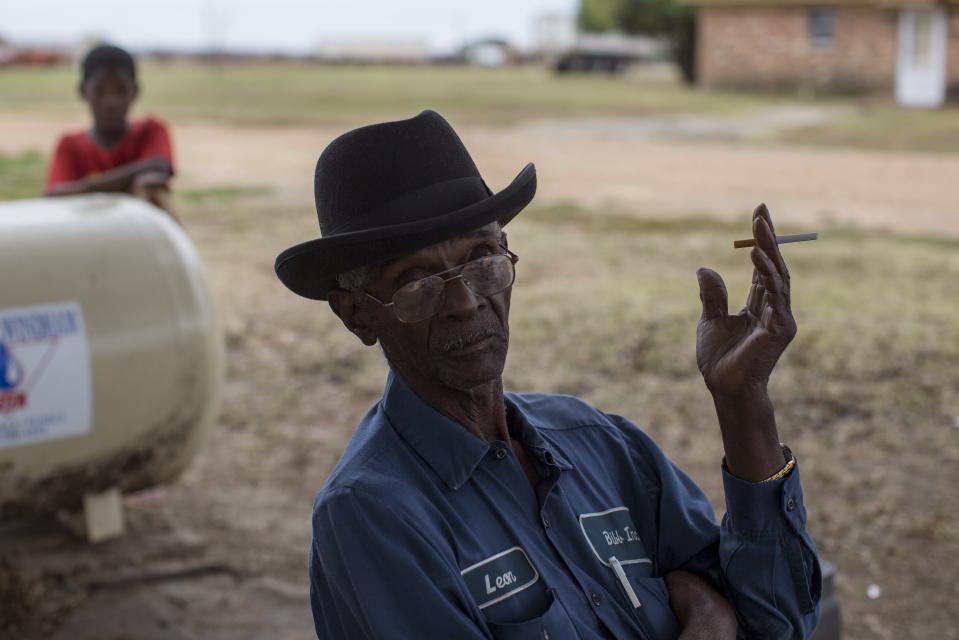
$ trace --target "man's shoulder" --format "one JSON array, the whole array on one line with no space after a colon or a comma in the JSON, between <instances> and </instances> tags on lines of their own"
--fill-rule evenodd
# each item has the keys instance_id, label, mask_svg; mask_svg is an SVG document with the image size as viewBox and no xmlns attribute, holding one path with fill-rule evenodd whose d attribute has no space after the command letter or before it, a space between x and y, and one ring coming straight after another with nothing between
<instances>
[{"instance_id":1,"label":"man's shoulder","mask_svg":"<svg viewBox=\"0 0 959 640\"><path fill-rule=\"evenodd\" d=\"M321 495L343 489L351 488L376 479L378 471L384 466L382 458L389 455L394 436L379 402L370 409L357 426L339 459L324 484L320 492Z\"/></svg>"},{"instance_id":2,"label":"man's shoulder","mask_svg":"<svg viewBox=\"0 0 959 640\"><path fill-rule=\"evenodd\" d=\"M570 395L542 393L510 393L506 396L540 432L544 437L573 459L583 455L605 457L636 454L644 458L659 451L653 439L636 424L620 415L605 412L579 398Z\"/></svg>"},{"instance_id":3,"label":"man's shoulder","mask_svg":"<svg viewBox=\"0 0 959 640\"><path fill-rule=\"evenodd\" d=\"M412 467L415 463L383 411L381 403L377 403L360 422L337 463L318 493L314 505L314 512L336 501L368 498L381 501L387 495L394 496L397 483L408 479Z\"/></svg>"},{"instance_id":4,"label":"man's shoulder","mask_svg":"<svg viewBox=\"0 0 959 640\"><path fill-rule=\"evenodd\" d=\"M508 393L507 398L540 428L557 431L587 427L609 428L616 425L612 417L583 400L572 395L548 393Z\"/></svg>"}]
</instances>

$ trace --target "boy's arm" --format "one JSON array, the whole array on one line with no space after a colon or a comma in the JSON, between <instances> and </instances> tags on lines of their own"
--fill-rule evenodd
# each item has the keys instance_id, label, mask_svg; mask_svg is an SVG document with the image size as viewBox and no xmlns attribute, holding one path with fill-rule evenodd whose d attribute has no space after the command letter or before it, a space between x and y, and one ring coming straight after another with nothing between
<instances>
[{"instance_id":1,"label":"boy's arm","mask_svg":"<svg viewBox=\"0 0 959 640\"><path fill-rule=\"evenodd\" d=\"M53 196L70 195L99 192L127 192L131 190L135 178L142 173L152 172L162 174L169 178L172 173L172 168L167 158L156 156L123 165L96 175L56 184L47 190L47 195Z\"/></svg>"},{"instance_id":2,"label":"boy's arm","mask_svg":"<svg viewBox=\"0 0 959 640\"><path fill-rule=\"evenodd\" d=\"M175 171L171 137L168 128L162 120L150 116L146 121L142 145L138 156L142 158L160 157L167 160L170 176L174 175Z\"/></svg>"}]
</instances>

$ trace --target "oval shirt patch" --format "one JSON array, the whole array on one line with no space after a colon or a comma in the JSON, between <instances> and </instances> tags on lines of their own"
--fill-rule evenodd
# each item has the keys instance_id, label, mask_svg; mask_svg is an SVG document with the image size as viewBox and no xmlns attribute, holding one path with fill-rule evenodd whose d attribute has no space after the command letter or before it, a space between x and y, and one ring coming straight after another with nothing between
<instances>
[{"instance_id":1,"label":"oval shirt patch","mask_svg":"<svg viewBox=\"0 0 959 640\"><path fill-rule=\"evenodd\" d=\"M604 565L610 566L609 557L616 557L622 565L644 563L651 563L641 539L627 507L622 506L600 512L580 514L579 520L582 531L595 555Z\"/></svg>"},{"instance_id":2,"label":"oval shirt patch","mask_svg":"<svg viewBox=\"0 0 959 640\"><path fill-rule=\"evenodd\" d=\"M517 546L494 555L461 571L463 577L470 592L480 609L482 609L501 601L531 586L539 579L539 575L523 549Z\"/></svg>"}]
</instances>

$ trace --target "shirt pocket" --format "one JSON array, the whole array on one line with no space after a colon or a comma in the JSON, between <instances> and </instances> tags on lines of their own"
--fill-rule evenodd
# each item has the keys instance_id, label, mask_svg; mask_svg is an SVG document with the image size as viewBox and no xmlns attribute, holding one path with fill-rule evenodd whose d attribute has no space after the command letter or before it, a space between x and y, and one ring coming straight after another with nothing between
<instances>
[{"instance_id":1,"label":"shirt pocket","mask_svg":"<svg viewBox=\"0 0 959 640\"><path fill-rule=\"evenodd\" d=\"M545 610L541 615L521 621L508 623L498 623L488 622L487 627L495 640L580 640L580 636L576 631L562 603L559 599L555 589L549 589L546 595L547 603Z\"/></svg>"}]
</instances>

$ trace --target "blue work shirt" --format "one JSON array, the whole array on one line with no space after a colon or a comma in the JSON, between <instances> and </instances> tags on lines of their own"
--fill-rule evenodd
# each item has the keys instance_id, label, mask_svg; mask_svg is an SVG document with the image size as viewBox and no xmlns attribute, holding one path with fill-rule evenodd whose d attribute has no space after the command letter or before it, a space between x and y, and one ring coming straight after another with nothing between
<instances>
[{"instance_id":1,"label":"blue work shirt","mask_svg":"<svg viewBox=\"0 0 959 640\"><path fill-rule=\"evenodd\" d=\"M814 545L808 534L798 469L782 480L760 484L741 481L723 470L727 512L720 527L704 494L639 428L620 416L606 414L571 396L506 393L507 419L512 437L521 442L542 480L534 490L508 442L486 442L420 400L400 377L390 373L383 398L365 416L315 502L310 560L311 602L317 635L322 639L518 639L677 638L681 629L670 607L663 575L680 568L709 577L730 598L746 638L807 638L817 623L821 572Z\"/></svg>"}]
</instances>

